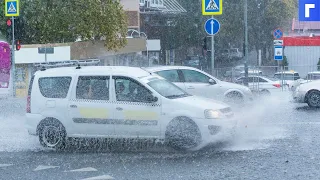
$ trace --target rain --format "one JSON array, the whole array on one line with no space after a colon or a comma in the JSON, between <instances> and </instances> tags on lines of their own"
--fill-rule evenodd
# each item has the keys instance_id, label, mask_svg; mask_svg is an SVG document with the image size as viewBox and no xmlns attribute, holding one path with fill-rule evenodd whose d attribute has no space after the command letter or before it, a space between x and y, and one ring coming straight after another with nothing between
<instances>
[{"instance_id":1,"label":"rain","mask_svg":"<svg viewBox=\"0 0 320 180\"><path fill-rule=\"evenodd\" d=\"M285 179L318 179L319 152L320 82L320 26L319 3L305 0L239 0L123 0L31 1L5 0L2 9L0 37L0 179L72 179L76 180L139 179Z\"/></svg>"}]
</instances>

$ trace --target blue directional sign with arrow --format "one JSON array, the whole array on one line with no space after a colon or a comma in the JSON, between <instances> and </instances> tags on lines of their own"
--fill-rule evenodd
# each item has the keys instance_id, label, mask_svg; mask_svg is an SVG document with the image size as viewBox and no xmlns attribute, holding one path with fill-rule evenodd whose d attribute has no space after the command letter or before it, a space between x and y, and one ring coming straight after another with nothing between
<instances>
[{"instance_id":1,"label":"blue directional sign with arrow","mask_svg":"<svg viewBox=\"0 0 320 180\"><path fill-rule=\"evenodd\" d=\"M220 29L220 25L219 21L213 18L211 18L207 20L204 26L204 28L207 34L209 35L213 35L217 34Z\"/></svg>"}]
</instances>

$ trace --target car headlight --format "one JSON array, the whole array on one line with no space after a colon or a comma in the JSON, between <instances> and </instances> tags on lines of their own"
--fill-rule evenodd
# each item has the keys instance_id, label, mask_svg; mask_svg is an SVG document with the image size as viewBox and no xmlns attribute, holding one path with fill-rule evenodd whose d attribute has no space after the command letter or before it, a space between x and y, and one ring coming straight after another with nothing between
<instances>
[{"instance_id":1,"label":"car headlight","mask_svg":"<svg viewBox=\"0 0 320 180\"><path fill-rule=\"evenodd\" d=\"M222 113L218 110L205 110L204 114L206 119L218 119L222 117Z\"/></svg>"}]
</instances>

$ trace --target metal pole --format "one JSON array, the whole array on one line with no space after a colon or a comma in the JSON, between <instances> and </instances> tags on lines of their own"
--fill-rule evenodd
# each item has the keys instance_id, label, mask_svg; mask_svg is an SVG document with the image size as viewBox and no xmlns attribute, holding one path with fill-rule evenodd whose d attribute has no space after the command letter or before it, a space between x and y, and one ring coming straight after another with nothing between
<instances>
[{"instance_id":1,"label":"metal pole","mask_svg":"<svg viewBox=\"0 0 320 180\"><path fill-rule=\"evenodd\" d=\"M14 29L14 18L13 16L11 17L12 21L12 52L11 50L12 56L12 69L11 67L12 73L11 72L12 79L12 96L15 97L16 95L15 79L15 50L14 46L15 42Z\"/></svg>"},{"instance_id":2,"label":"metal pole","mask_svg":"<svg viewBox=\"0 0 320 180\"><path fill-rule=\"evenodd\" d=\"M150 68L151 64L149 57L148 48L148 39L146 39L146 49L147 53L146 51L147 55L147 58L149 65Z\"/></svg>"},{"instance_id":3,"label":"metal pole","mask_svg":"<svg viewBox=\"0 0 320 180\"><path fill-rule=\"evenodd\" d=\"M248 52L249 54L248 49L248 23L247 14L248 12L247 3L248 5L247 0L243 0L245 1L244 6L244 13L245 29L245 64L244 62L245 68L245 81L244 85L247 86L248 86L248 63L247 65L248 61Z\"/></svg>"},{"instance_id":4,"label":"metal pole","mask_svg":"<svg viewBox=\"0 0 320 180\"><path fill-rule=\"evenodd\" d=\"M45 61L47 64L47 47L45 47Z\"/></svg>"},{"instance_id":5,"label":"metal pole","mask_svg":"<svg viewBox=\"0 0 320 180\"><path fill-rule=\"evenodd\" d=\"M214 58L214 35L212 35L211 48L211 56L212 60L211 67L213 77L215 74L214 73L214 69L215 65L214 60L215 56ZM213 20L211 24L212 34L213 34L214 29L213 25L214 26ZM212 17L213 19L213 16Z\"/></svg>"}]
</instances>

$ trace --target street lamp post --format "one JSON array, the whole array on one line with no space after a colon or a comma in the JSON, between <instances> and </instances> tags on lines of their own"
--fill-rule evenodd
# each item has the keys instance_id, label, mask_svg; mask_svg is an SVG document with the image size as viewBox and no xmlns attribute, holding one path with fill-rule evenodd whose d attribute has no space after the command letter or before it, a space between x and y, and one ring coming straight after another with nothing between
<instances>
[{"instance_id":1,"label":"street lamp post","mask_svg":"<svg viewBox=\"0 0 320 180\"><path fill-rule=\"evenodd\" d=\"M244 63L245 69L245 78L244 85L247 86L248 86L248 21L247 17L248 11L247 4L248 6L247 0L244 0L244 15L245 31L245 59Z\"/></svg>"}]
</instances>

